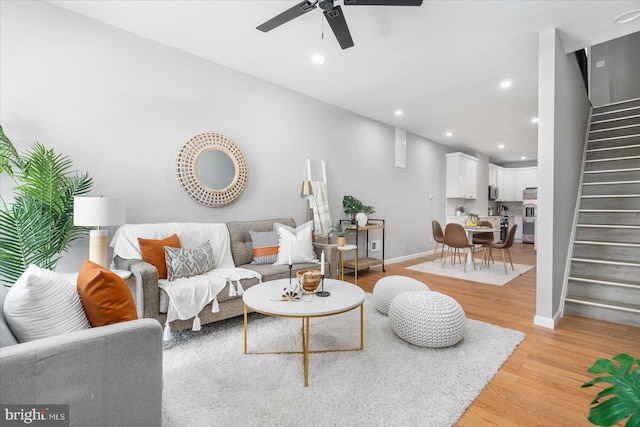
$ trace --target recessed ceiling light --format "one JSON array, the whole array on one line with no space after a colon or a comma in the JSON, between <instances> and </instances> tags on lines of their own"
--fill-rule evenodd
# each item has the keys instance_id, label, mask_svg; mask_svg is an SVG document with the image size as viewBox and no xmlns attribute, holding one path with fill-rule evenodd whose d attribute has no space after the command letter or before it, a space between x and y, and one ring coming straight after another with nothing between
<instances>
[{"instance_id":1,"label":"recessed ceiling light","mask_svg":"<svg viewBox=\"0 0 640 427\"><path fill-rule=\"evenodd\" d=\"M623 13L614 19L615 24L625 24L633 21L639 18L640 16L640 9L636 9Z\"/></svg>"},{"instance_id":2,"label":"recessed ceiling light","mask_svg":"<svg viewBox=\"0 0 640 427\"><path fill-rule=\"evenodd\" d=\"M533 123L537 123L539 122L539 118L537 117L535 117L531 119L532 124Z\"/></svg>"},{"instance_id":3,"label":"recessed ceiling light","mask_svg":"<svg viewBox=\"0 0 640 427\"><path fill-rule=\"evenodd\" d=\"M450 137L454 134L453 133L449 131L450 132L446 132L446 136L449 137Z\"/></svg>"},{"instance_id":4,"label":"recessed ceiling light","mask_svg":"<svg viewBox=\"0 0 640 427\"><path fill-rule=\"evenodd\" d=\"M500 149L504 149L505 147L505 145L503 144L501 144L497 147Z\"/></svg>"},{"instance_id":5,"label":"recessed ceiling light","mask_svg":"<svg viewBox=\"0 0 640 427\"><path fill-rule=\"evenodd\" d=\"M520 160L521 159L522 160L526 160L526 157L525 156L521 156Z\"/></svg>"},{"instance_id":6,"label":"recessed ceiling light","mask_svg":"<svg viewBox=\"0 0 640 427\"><path fill-rule=\"evenodd\" d=\"M506 89L512 86L512 81L508 80L504 80L500 85L500 86L502 89Z\"/></svg>"},{"instance_id":7,"label":"recessed ceiling light","mask_svg":"<svg viewBox=\"0 0 640 427\"><path fill-rule=\"evenodd\" d=\"M403 111L401 110L397 110L393 113L397 116L401 116L403 115Z\"/></svg>"},{"instance_id":8,"label":"recessed ceiling light","mask_svg":"<svg viewBox=\"0 0 640 427\"><path fill-rule=\"evenodd\" d=\"M316 63L317 64L323 63L325 60L326 59L324 55L320 54L316 54L311 57L312 62Z\"/></svg>"}]
</instances>

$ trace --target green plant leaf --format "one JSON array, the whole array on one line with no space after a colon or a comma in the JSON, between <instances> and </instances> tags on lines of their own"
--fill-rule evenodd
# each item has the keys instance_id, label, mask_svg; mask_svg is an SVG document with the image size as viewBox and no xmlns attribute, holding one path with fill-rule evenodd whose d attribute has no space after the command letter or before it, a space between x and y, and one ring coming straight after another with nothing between
<instances>
[{"instance_id":1,"label":"green plant leaf","mask_svg":"<svg viewBox=\"0 0 640 427\"><path fill-rule=\"evenodd\" d=\"M590 409L588 420L596 425L605 426L611 426L629 417L626 427L640 427L640 368L640 359L635 359L626 354L620 354L612 358L617 364L607 359L599 359L589 368L587 372L606 375L597 377L583 384L582 387L590 387L599 383L607 383L612 386L600 391L591 403L596 405Z\"/></svg>"},{"instance_id":2,"label":"green plant leaf","mask_svg":"<svg viewBox=\"0 0 640 427\"><path fill-rule=\"evenodd\" d=\"M91 189L92 181L87 173L79 174L71 169L72 163L68 157L58 154L37 142L21 157L2 131L0 135L0 153L3 157L0 163L0 167L12 174L16 184L11 205L3 204L0 215L0 281L4 284L13 284L31 263L53 271L62 253L67 251L71 243L86 233L87 227L74 227L73 222L73 202L75 196L87 193Z\"/></svg>"}]
</instances>

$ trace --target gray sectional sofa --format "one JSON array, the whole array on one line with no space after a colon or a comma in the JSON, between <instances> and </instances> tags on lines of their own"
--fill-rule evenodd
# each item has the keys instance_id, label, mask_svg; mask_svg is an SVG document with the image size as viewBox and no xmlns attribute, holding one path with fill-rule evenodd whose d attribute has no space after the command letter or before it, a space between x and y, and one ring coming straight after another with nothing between
<instances>
[{"instance_id":1,"label":"gray sectional sofa","mask_svg":"<svg viewBox=\"0 0 640 427\"><path fill-rule=\"evenodd\" d=\"M0 285L0 404L5 405L49 405L60 404L69 405L69 426L76 427L97 425L106 426L160 426L162 411L162 329L155 320L141 319L76 331L28 342L18 343L4 317L2 307L8 288Z\"/></svg>"},{"instance_id":2,"label":"gray sectional sofa","mask_svg":"<svg viewBox=\"0 0 640 427\"><path fill-rule=\"evenodd\" d=\"M168 306L168 297L164 291L158 287L158 276L156 268L140 259L124 259L116 254L114 258L114 268L132 271L132 277L128 282L138 308L138 317L157 319L164 327ZM275 222L295 228L297 223L291 218L279 218L266 220L230 222L226 224L229 234L231 253L235 267L256 271L261 274L263 282L289 277L289 270L288 265L258 265L250 264L253 258L252 243L249 231L263 232L272 230ZM212 312L210 304L204 307L198 315L202 324L204 324L242 315L244 307L241 296L230 296L229 284L218 295L219 312ZM338 257L335 245L319 243L313 243L314 249L319 259L324 248L327 265L327 277L335 278L337 274ZM171 331L176 331L191 328L193 324L193 318L186 320L175 320L170 323ZM293 274L300 270L309 269L319 269L319 265L313 263L293 264ZM244 291L260 282L256 278L242 279L241 283Z\"/></svg>"}]
</instances>

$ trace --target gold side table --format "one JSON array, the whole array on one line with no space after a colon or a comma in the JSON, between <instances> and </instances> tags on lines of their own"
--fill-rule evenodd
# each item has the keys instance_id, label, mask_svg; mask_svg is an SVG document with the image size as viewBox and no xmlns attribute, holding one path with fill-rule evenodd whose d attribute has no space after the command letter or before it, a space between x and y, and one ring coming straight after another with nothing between
<instances>
[{"instance_id":1,"label":"gold side table","mask_svg":"<svg viewBox=\"0 0 640 427\"><path fill-rule=\"evenodd\" d=\"M357 284L358 268L358 254L357 250L358 248L356 245L346 244L337 248L339 255L339 279L344 280L344 252L354 251L354 262L355 266L354 273L355 279L354 284L358 285Z\"/></svg>"}]
</instances>

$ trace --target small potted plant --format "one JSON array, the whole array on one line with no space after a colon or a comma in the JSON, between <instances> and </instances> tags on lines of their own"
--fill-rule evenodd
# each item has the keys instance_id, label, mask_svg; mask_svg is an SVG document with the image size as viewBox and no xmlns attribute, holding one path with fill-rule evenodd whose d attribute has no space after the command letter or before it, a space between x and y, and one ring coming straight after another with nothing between
<instances>
[{"instance_id":1,"label":"small potted plant","mask_svg":"<svg viewBox=\"0 0 640 427\"><path fill-rule=\"evenodd\" d=\"M338 223L334 225L333 225L330 230L330 234L335 234L336 236L336 243L338 247L341 247L345 245L346 241L346 236L345 238L346 230L346 226L341 224L342 223Z\"/></svg>"},{"instance_id":2,"label":"small potted plant","mask_svg":"<svg viewBox=\"0 0 640 427\"><path fill-rule=\"evenodd\" d=\"M459 217L461 217L463 213L464 215L465 210L464 206L458 206L456 209L456 216Z\"/></svg>"},{"instance_id":3,"label":"small potted plant","mask_svg":"<svg viewBox=\"0 0 640 427\"><path fill-rule=\"evenodd\" d=\"M350 217L352 223L358 222L358 225L362 226L366 225L367 221L367 216L375 212L375 209L371 206L364 205L361 201L354 197L350 195L343 196L343 209L346 214Z\"/></svg>"}]
</instances>

